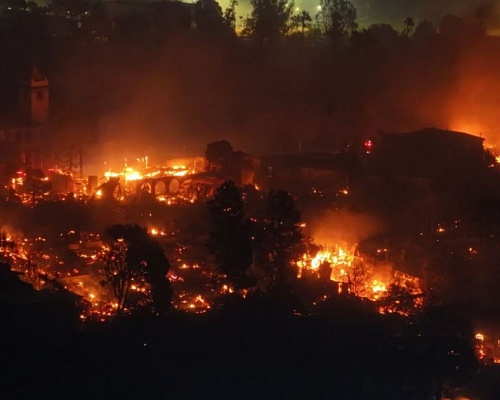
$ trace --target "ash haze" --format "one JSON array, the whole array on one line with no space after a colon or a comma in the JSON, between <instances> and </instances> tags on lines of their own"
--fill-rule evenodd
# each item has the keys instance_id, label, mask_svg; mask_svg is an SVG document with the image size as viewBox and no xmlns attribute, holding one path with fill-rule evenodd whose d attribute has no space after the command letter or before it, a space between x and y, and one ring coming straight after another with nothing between
<instances>
[{"instance_id":1,"label":"ash haze","mask_svg":"<svg viewBox=\"0 0 500 400\"><path fill-rule=\"evenodd\" d=\"M306 232L311 236L315 238L316 242L322 245L331 246L339 243L346 242L347 246L353 246L362 241L370 237L378 234L384 232L384 223L376 217L364 214L346 210L337 211L326 210L317 217L322 223Z\"/></svg>"},{"instance_id":2,"label":"ash haze","mask_svg":"<svg viewBox=\"0 0 500 400\"><path fill-rule=\"evenodd\" d=\"M182 33L172 36L160 45L125 42L73 52L54 60L49 67L53 95L52 112L61 142L84 139L87 150L87 173L100 174L104 167L122 168L124 162L148 155L152 163L160 164L169 158L203 155L208 142L226 139L236 148L252 154L288 153L302 151L337 151L348 143L356 144L380 131L405 132L431 126L482 135L490 145L500 144L497 104L500 100L498 91L500 59L499 42L495 36L462 37L460 28L441 35L432 42L415 38L411 46L403 44L397 33L377 37L377 44L367 49L360 41L339 58L334 57L325 41L298 49L296 42L290 41L263 53L248 40L229 45ZM472 15L476 2L441 2L442 15L452 11ZM486 16L494 21L496 3L490 3ZM440 19L436 29L442 28Z\"/></svg>"}]
</instances>

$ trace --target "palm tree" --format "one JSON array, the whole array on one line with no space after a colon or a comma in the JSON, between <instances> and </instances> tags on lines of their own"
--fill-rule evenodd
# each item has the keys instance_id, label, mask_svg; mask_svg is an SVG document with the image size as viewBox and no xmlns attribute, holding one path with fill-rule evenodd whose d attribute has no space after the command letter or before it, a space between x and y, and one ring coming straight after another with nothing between
<instances>
[{"instance_id":1,"label":"palm tree","mask_svg":"<svg viewBox=\"0 0 500 400\"><path fill-rule=\"evenodd\" d=\"M304 35L305 31L309 29L310 21L311 23L312 19L310 15L307 11L303 10L298 14L291 17L292 26L296 29L300 29L302 36Z\"/></svg>"},{"instance_id":2,"label":"palm tree","mask_svg":"<svg viewBox=\"0 0 500 400\"><path fill-rule=\"evenodd\" d=\"M413 18L409 17L407 17L403 22L404 25L403 36L408 37L413 31L415 26Z\"/></svg>"}]
</instances>

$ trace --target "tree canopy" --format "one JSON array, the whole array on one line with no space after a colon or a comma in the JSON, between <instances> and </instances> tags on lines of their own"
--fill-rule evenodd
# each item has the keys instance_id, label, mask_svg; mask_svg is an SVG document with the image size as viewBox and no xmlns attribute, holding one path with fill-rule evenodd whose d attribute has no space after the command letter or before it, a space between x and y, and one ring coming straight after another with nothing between
<instances>
[{"instance_id":1,"label":"tree canopy","mask_svg":"<svg viewBox=\"0 0 500 400\"><path fill-rule=\"evenodd\" d=\"M233 181L225 181L218 189L214 198L207 203L208 208L213 221L213 229L210 234L209 247L211 252L215 257L216 263L219 270L232 283L238 288L247 287L248 279L246 273L252 262L252 246L250 230L250 225L244 220L243 203L241 195Z\"/></svg>"},{"instance_id":2,"label":"tree canopy","mask_svg":"<svg viewBox=\"0 0 500 400\"><path fill-rule=\"evenodd\" d=\"M353 4L347 0L320 0L320 10L317 15L317 19L327 37L328 36L336 48L344 41L350 37L357 28L357 11Z\"/></svg>"},{"instance_id":3,"label":"tree canopy","mask_svg":"<svg viewBox=\"0 0 500 400\"><path fill-rule=\"evenodd\" d=\"M310 15L306 10L301 10L298 14L294 15L290 18L291 23L291 27L299 32L303 35L304 35L306 30L309 30L312 19Z\"/></svg>"},{"instance_id":4,"label":"tree canopy","mask_svg":"<svg viewBox=\"0 0 500 400\"><path fill-rule=\"evenodd\" d=\"M288 192L281 190L269 192L266 210L266 214L259 239L259 245L260 259L268 273L269 278L272 286L281 286L285 284L295 277L296 273L292 267L292 261L297 259L303 250L301 245L304 244L302 232L299 225L300 221L300 212L296 209L294 201Z\"/></svg>"},{"instance_id":5,"label":"tree canopy","mask_svg":"<svg viewBox=\"0 0 500 400\"><path fill-rule=\"evenodd\" d=\"M403 33L402 31L403 36L408 37L411 35L415 27L415 24L413 18L409 17L408 17L403 21L404 27Z\"/></svg>"},{"instance_id":6,"label":"tree canopy","mask_svg":"<svg viewBox=\"0 0 500 400\"><path fill-rule=\"evenodd\" d=\"M251 6L253 7L251 17L247 20L246 27L250 35L258 38L262 41L275 39L289 30L289 23L293 10L294 3L283 0L250 0Z\"/></svg>"},{"instance_id":7,"label":"tree canopy","mask_svg":"<svg viewBox=\"0 0 500 400\"><path fill-rule=\"evenodd\" d=\"M106 231L106 237L109 248L103 268L106 278L102 283L105 285L110 284L118 303L119 312L129 307L137 307L145 297L140 293L145 293L147 284L151 291L153 306L157 313L163 313L168 310L172 295L170 286L167 276L170 266L163 250L157 241L148 235L147 231L136 225L125 225L120 224L109 227ZM145 289L133 292L134 288Z\"/></svg>"},{"instance_id":8,"label":"tree canopy","mask_svg":"<svg viewBox=\"0 0 500 400\"><path fill-rule=\"evenodd\" d=\"M195 3L194 10L194 17L197 27L198 32L205 36L212 37L220 36L228 32L228 27L221 8L219 4L216 0L199 0Z\"/></svg>"}]
</instances>

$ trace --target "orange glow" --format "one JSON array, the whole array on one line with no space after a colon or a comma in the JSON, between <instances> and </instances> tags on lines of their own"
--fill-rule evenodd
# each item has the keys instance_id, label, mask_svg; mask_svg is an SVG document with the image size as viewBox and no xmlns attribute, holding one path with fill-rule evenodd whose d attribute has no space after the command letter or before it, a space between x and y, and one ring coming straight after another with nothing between
<instances>
[{"instance_id":1,"label":"orange glow","mask_svg":"<svg viewBox=\"0 0 500 400\"><path fill-rule=\"evenodd\" d=\"M458 132L466 133L477 136L482 136L485 131L485 127L478 123L477 122L465 121L459 118L452 121L449 126L449 129L453 131Z\"/></svg>"},{"instance_id":2,"label":"orange glow","mask_svg":"<svg viewBox=\"0 0 500 400\"><path fill-rule=\"evenodd\" d=\"M421 293L419 280L416 278L398 271L389 271L385 268L381 269L358 256L354 255L355 246L349 251L338 246L330 248L323 247L314 255L304 254L300 260L296 262L299 278L310 276L319 278L324 275L332 281L342 283L348 285L348 293L360 297L366 297L373 301L380 300L388 295L389 286L393 283L406 290L412 295L416 295ZM338 292L341 293L343 289L339 286ZM421 298L416 300L421 303ZM385 248L380 251L386 251Z\"/></svg>"}]
</instances>

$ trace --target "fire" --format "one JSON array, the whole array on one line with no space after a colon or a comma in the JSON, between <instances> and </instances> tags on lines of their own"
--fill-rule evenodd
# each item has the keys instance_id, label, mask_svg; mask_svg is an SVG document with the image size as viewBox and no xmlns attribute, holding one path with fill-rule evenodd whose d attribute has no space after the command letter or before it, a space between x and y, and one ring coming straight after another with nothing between
<instances>
[{"instance_id":1,"label":"fire","mask_svg":"<svg viewBox=\"0 0 500 400\"><path fill-rule=\"evenodd\" d=\"M230 294L234 292L234 288L226 284L224 284L221 289L220 292L222 294Z\"/></svg>"},{"instance_id":2,"label":"fire","mask_svg":"<svg viewBox=\"0 0 500 400\"><path fill-rule=\"evenodd\" d=\"M118 178L116 177L123 178L126 182L133 181L143 179L143 176L140 172L136 170L131 167L125 166L122 172L113 172L109 170L104 173L104 177L108 179L113 178Z\"/></svg>"},{"instance_id":3,"label":"fire","mask_svg":"<svg viewBox=\"0 0 500 400\"><path fill-rule=\"evenodd\" d=\"M104 177L109 180L111 178L120 178L127 182L132 182L148 178L152 178L166 176L176 176L180 177L196 173L196 166L191 167L181 164L175 164L168 167L160 167L162 166L150 167L148 164L148 156L142 159L137 159L140 161L147 160L136 168L129 166L125 161L123 169L118 172L109 169L104 173Z\"/></svg>"},{"instance_id":4,"label":"fire","mask_svg":"<svg viewBox=\"0 0 500 400\"><path fill-rule=\"evenodd\" d=\"M349 267L352 263L354 259L352 253L346 251L337 245L335 248L321 248L313 257L307 253L302 256L302 260L298 261L297 264L299 271L298 278L302 277L302 275L307 274L308 271L319 272L321 266L328 262L332 268L331 279L334 280L345 275L345 267Z\"/></svg>"},{"instance_id":5,"label":"fire","mask_svg":"<svg viewBox=\"0 0 500 400\"><path fill-rule=\"evenodd\" d=\"M385 284L377 281L378 280L373 280L372 283L371 287L373 291L375 294L387 292L387 288Z\"/></svg>"},{"instance_id":6,"label":"fire","mask_svg":"<svg viewBox=\"0 0 500 400\"><path fill-rule=\"evenodd\" d=\"M378 301L393 295L393 291L397 292L396 297L399 293L396 288L412 297L415 307L419 306L421 299L417 296L421 295L420 284L417 278L397 271L384 271L361 257L355 255L355 246L349 251L339 246L335 246L331 248L325 247L320 249L315 255L305 254L296 264L298 271L298 278L310 276L322 279L326 279L346 285L347 293L359 297L365 297L373 301ZM381 312L402 312L385 307ZM344 291L339 285L339 294ZM395 302L400 301L397 297Z\"/></svg>"},{"instance_id":7,"label":"fire","mask_svg":"<svg viewBox=\"0 0 500 400\"><path fill-rule=\"evenodd\" d=\"M211 305L202 295L198 294L190 294L182 291L178 295L173 304L175 309L191 312L198 314L204 313L211 309Z\"/></svg>"},{"instance_id":8,"label":"fire","mask_svg":"<svg viewBox=\"0 0 500 400\"><path fill-rule=\"evenodd\" d=\"M496 364L500 364L500 353L497 341L493 335L477 332L475 335L475 351L479 362L486 365Z\"/></svg>"},{"instance_id":9,"label":"fire","mask_svg":"<svg viewBox=\"0 0 500 400\"><path fill-rule=\"evenodd\" d=\"M62 235L75 239L72 249L80 257L81 265L66 265L43 243L47 240L41 237L29 238L4 232L0 239L0 255L9 259L13 265L38 290L56 283L82 297L85 308L80 316L82 321L91 320L104 322L118 313L118 305L109 288L105 288L99 283L102 279L99 266L104 254L110 250L97 234L86 232L78 233L71 230ZM417 278L397 271L384 271L356 254L356 245L351 248L337 246L320 248L315 254L307 253L302 255L300 260L295 263L299 278L321 279L338 283L338 291L334 284L332 293L323 293L328 297L336 292L341 295L349 295L366 298L377 302L381 312L390 313L403 313L408 304L413 304L421 300L419 282ZM234 293L238 290L228 284L224 285L216 290L208 290L204 287L195 289L188 284L186 290L173 290L176 294L172 305L177 309L188 312L203 313L212 309L213 295ZM182 253L185 248L180 247L175 273L171 271L168 277L173 284L180 285L193 273L199 273L210 276L204 265L183 259ZM130 289L134 295L142 296L149 293L148 285L139 280L133 280ZM164 231L157 227L150 226L148 230L151 235L165 235ZM119 312L127 313L134 311L126 309ZM245 297L246 292L241 295Z\"/></svg>"},{"instance_id":10,"label":"fire","mask_svg":"<svg viewBox=\"0 0 500 400\"><path fill-rule=\"evenodd\" d=\"M316 274L320 273L321 267L329 264L332 270L330 276L330 280L338 280L342 281L346 275L346 271L352 264L354 257L352 253L345 250L338 246L333 247L335 248L321 248L313 257L307 253L303 255L301 260L296 263L299 271L298 276L299 278L307 274L311 271Z\"/></svg>"}]
</instances>

